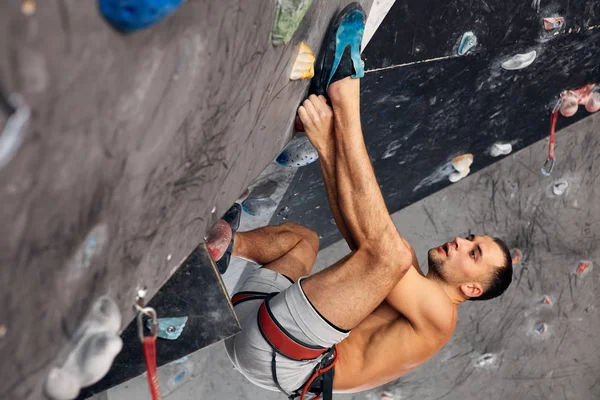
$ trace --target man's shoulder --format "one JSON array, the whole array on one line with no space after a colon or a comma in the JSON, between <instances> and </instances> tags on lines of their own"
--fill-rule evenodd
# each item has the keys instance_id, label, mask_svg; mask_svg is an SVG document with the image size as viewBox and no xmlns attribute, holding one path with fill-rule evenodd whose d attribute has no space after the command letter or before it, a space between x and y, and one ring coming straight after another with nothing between
<instances>
[{"instance_id":1,"label":"man's shoulder","mask_svg":"<svg viewBox=\"0 0 600 400\"><path fill-rule=\"evenodd\" d=\"M423 293L427 293L423 300L423 306L421 310L422 326L425 327L429 334L443 338L450 337L453 333L456 325L457 317L457 307L451 301L447 295L438 284L425 277L417 267L413 274L419 274L419 276L414 278L419 280L420 290Z\"/></svg>"}]
</instances>

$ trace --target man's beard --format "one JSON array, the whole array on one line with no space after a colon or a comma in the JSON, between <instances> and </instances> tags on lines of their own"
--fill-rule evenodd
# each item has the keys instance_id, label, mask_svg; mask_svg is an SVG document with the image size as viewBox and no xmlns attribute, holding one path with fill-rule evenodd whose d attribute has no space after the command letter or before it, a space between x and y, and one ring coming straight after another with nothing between
<instances>
[{"instance_id":1,"label":"man's beard","mask_svg":"<svg viewBox=\"0 0 600 400\"><path fill-rule=\"evenodd\" d=\"M444 260L439 259L435 258L430 255L429 254L428 261L429 273L444 281L446 281L445 273L444 268Z\"/></svg>"}]
</instances>

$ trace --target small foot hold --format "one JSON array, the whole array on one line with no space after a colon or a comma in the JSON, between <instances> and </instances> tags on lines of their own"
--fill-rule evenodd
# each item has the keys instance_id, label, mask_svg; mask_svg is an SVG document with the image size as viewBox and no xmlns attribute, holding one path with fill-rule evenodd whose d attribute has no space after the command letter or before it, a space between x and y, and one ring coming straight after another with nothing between
<instances>
[{"instance_id":1,"label":"small foot hold","mask_svg":"<svg viewBox=\"0 0 600 400\"><path fill-rule=\"evenodd\" d=\"M593 267L593 263L591 261L587 260L583 260L581 261L580 261L576 269L575 270L575 274L578 276L582 277L587 275L592 268Z\"/></svg>"},{"instance_id":2,"label":"small foot hold","mask_svg":"<svg viewBox=\"0 0 600 400\"><path fill-rule=\"evenodd\" d=\"M466 54L478 44L477 37L472 31L468 31L463 34L459 43L457 51L458 55L462 56Z\"/></svg>"},{"instance_id":3,"label":"small foot hold","mask_svg":"<svg viewBox=\"0 0 600 400\"><path fill-rule=\"evenodd\" d=\"M493 144L490 150L490 155L493 157L497 157L510 154L512 151L512 144L510 143L497 143Z\"/></svg>"},{"instance_id":4,"label":"small foot hold","mask_svg":"<svg viewBox=\"0 0 600 400\"><path fill-rule=\"evenodd\" d=\"M117 29L123 32L130 32L146 28L156 24L175 12L184 2L184 0L131 0L127 1L119 0L99 0L99 7L100 11L106 20Z\"/></svg>"},{"instance_id":5,"label":"small foot hold","mask_svg":"<svg viewBox=\"0 0 600 400\"><path fill-rule=\"evenodd\" d=\"M548 325L545 323L541 323L537 325L536 325L534 329L535 333L539 335L543 335L547 333L548 329Z\"/></svg>"},{"instance_id":6,"label":"small foot hold","mask_svg":"<svg viewBox=\"0 0 600 400\"><path fill-rule=\"evenodd\" d=\"M554 182L552 186L552 190L553 194L557 196L561 196L565 193L569 186L568 182L565 180L560 180L555 182Z\"/></svg>"},{"instance_id":7,"label":"small foot hold","mask_svg":"<svg viewBox=\"0 0 600 400\"><path fill-rule=\"evenodd\" d=\"M286 147L282 153L277 157L276 162L280 165L287 167L300 167L308 165L312 163L318 159L318 154L316 150L312 145L306 136L302 135L293 139Z\"/></svg>"},{"instance_id":8,"label":"small foot hold","mask_svg":"<svg viewBox=\"0 0 600 400\"><path fill-rule=\"evenodd\" d=\"M507 60L501 64L501 67L506 70L518 70L523 69L529 66L533 63L537 56L537 52L534 50L527 53L521 54L517 54L511 57Z\"/></svg>"},{"instance_id":9,"label":"small foot hold","mask_svg":"<svg viewBox=\"0 0 600 400\"><path fill-rule=\"evenodd\" d=\"M521 263L523 258L523 253L520 248L515 248L511 250L512 263L513 265L517 265Z\"/></svg>"},{"instance_id":10,"label":"small foot hold","mask_svg":"<svg viewBox=\"0 0 600 400\"><path fill-rule=\"evenodd\" d=\"M299 48L298 54L294 63L290 76L290 80L310 79L314 77L314 67L315 57L313 53L311 48L305 43L301 41Z\"/></svg>"},{"instance_id":11,"label":"small foot hold","mask_svg":"<svg viewBox=\"0 0 600 400\"><path fill-rule=\"evenodd\" d=\"M250 197L243 202L242 203L242 209L250 215L255 216L259 216L267 214L273 212L277 206L277 203L269 197L255 198Z\"/></svg>"},{"instance_id":12,"label":"small foot hold","mask_svg":"<svg viewBox=\"0 0 600 400\"><path fill-rule=\"evenodd\" d=\"M187 316L182 317L158 318L158 337L164 339L171 340L175 340L179 338L182 333L185 326L188 320ZM148 319L146 323L148 330L152 330L152 320Z\"/></svg>"},{"instance_id":13,"label":"small foot hold","mask_svg":"<svg viewBox=\"0 0 600 400\"><path fill-rule=\"evenodd\" d=\"M475 366L480 367L484 367L489 366L495 363L497 357L495 354L489 353L485 353L478 357L475 361Z\"/></svg>"}]
</instances>

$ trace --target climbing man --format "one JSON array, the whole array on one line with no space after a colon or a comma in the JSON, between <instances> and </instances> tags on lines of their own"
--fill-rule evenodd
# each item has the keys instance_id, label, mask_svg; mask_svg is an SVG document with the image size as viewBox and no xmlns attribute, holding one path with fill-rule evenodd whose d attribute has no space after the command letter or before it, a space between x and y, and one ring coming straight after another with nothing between
<instances>
[{"instance_id":1,"label":"climbing man","mask_svg":"<svg viewBox=\"0 0 600 400\"><path fill-rule=\"evenodd\" d=\"M330 400L332 392L357 392L378 386L396 379L429 359L450 340L456 325L458 306L467 300L483 300L497 297L505 291L512 279L512 261L506 245L499 240L486 236L458 237L428 252L428 273L423 275L412 247L395 227L383 200L364 142L361 129L359 100L362 71L359 55L365 14L357 3L352 3L338 15L324 44L327 48L321 57L311 95L297 111L307 135L319 154L321 168L333 216L352 252L333 265L313 275L311 271L319 248L318 236L306 227L291 223L261 228L247 232L234 232L229 250L217 252L253 261L263 266L253 272L232 300L243 331L225 342L226 350L235 368L254 384L269 390L280 391L290 398L305 397L309 392ZM229 224L240 211L237 206L230 210Z\"/></svg>"}]
</instances>

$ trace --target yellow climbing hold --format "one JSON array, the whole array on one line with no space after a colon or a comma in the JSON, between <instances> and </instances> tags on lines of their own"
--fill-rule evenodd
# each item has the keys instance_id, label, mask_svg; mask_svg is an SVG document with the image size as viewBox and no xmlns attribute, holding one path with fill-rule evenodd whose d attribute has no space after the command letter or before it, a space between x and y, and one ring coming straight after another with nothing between
<instances>
[{"instance_id":1,"label":"yellow climbing hold","mask_svg":"<svg viewBox=\"0 0 600 400\"><path fill-rule=\"evenodd\" d=\"M34 14L36 10L36 0L23 0L21 9L24 15L30 16Z\"/></svg>"},{"instance_id":2,"label":"yellow climbing hold","mask_svg":"<svg viewBox=\"0 0 600 400\"><path fill-rule=\"evenodd\" d=\"M315 57L310 47L305 43L301 41L299 48L298 54L294 63L290 76L290 80L311 79L314 75L314 67Z\"/></svg>"}]
</instances>

